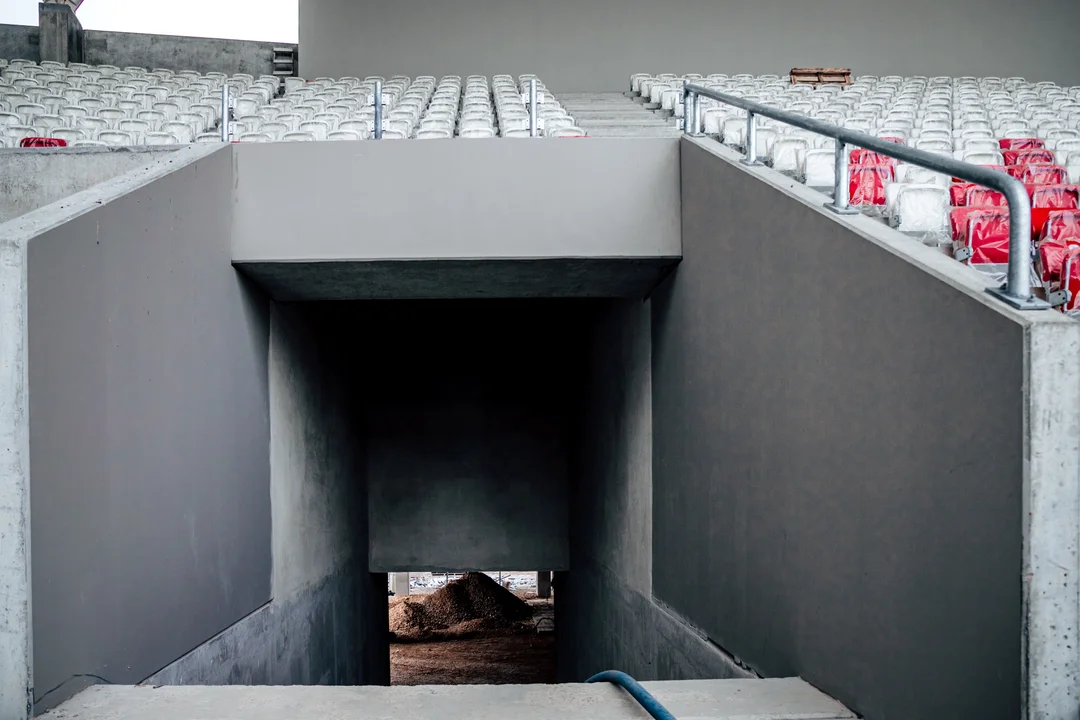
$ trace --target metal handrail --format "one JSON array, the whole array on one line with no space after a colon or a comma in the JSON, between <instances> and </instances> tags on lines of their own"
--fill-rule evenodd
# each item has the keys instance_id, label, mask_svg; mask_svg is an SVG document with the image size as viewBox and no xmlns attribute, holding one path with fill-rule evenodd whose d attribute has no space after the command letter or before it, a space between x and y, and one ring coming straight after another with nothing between
<instances>
[{"instance_id":1,"label":"metal handrail","mask_svg":"<svg viewBox=\"0 0 1080 720\"><path fill-rule=\"evenodd\" d=\"M673 714L664 707L661 703L633 678L625 673L618 671L609 670L596 674L584 682L588 683L607 682L620 686L637 701L648 714L656 720L677 720Z\"/></svg>"},{"instance_id":2,"label":"metal handrail","mask_svg":"<svg viewBox=\"0 0 1080 720\"><path fill-rule=\"evenodd\" d=\"M1046 309L1051 305L1032 295L1031 282L1032 253L1030 201L1024 184L1005 173L880 139L867 134L839 127L830 123L775 108L691 83L685 83L683 90L685 135L700 136L702 119L700 98L704 96L747 111L747 157L743 162L749 165L759 165L756 155L756 114L832 138L836 140L835 157L836 169L834 200L825 206L841 215L859 212L849 207L848 167L850 146L860 147L914 165L998 190L1007 199L1010 221L1010 241L1008 269L1005 284L999 288L992 288L987 291L1017 309Z\"/></svg>"}]
</instances>

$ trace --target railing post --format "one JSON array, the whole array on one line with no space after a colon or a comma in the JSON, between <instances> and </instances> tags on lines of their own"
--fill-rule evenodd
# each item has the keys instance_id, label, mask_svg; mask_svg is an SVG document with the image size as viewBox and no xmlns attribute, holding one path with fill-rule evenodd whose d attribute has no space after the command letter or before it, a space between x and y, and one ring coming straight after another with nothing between
<instances>
[{"instance_id":1,"label":"railing post","mask_svg":"<svg viewBox=\"0 0 1080 720\"><path fill-rule=\"evenodd\" d=\"M374 139L382 139L383 133L383 115L382 92L382 80L376 79L373 95L374 111L374 116L373 133Z\"/></svg>"},{"instance_id":2,"label":"railing post","mask_svg":"<svg viewBox=\"0 0 1080 720\"><path fill-rule=\"evenodd\" d=\"M701 111L701 95L698 93L693 93L693 112L692 116L693 120L693 134L696 136L703 135ZM685 107L684 109L684 116L685 114Z\"/></svg>"},{"instance_id":3,"label":"railing post","mask_svg":"<svg viewBox=\"0 0 1080 720\"><path fill-rule=\"evenodd\" d=\"M849 206L849 166L850 148L842 141L836 139L834 165L834 189L833 202L825 206L837 214L854 215L860 212L856 209Z\"/></svg>"},{"instance_id":4,"label":"railing post","mask_svg":"<svg viewBox=\"0 0 1080 720\"><path fill-rule=\"evenodd\" d=\"M989 289L990 294L1018 309L1045 309L1049 304L1040 298L1033 296L1031 286L1031 275L1033 247L1031 240L1031 210L1030 201L1026 189L1019 181L1009 182L1003 192L1008 202L1010 225L1009 261L1005 286Z\"/></svg>"},{"instance_id":5,"label":"railing post","mask_svg":"<svg viewBox=\"0 0 1080 720\"><path fill-rule=\"evenodd\" d=\"M752 111L748 111L746 133L746 158L741 162L745 165L752 166L756 166L761 164L757 159L757 151L756 140L757 136L756 117Z\"/></svg>"},{"instance_id":6,"label":"railing post","mask_svg":"<svg viewBox=\"0 0 1080 720\"><path fill-rule=\"evenodd\" d=\"M538 118L537 97L536 78L529 79L529 127L530 137L538 137Z\"/></svg>"},{"instance_id":7,"label":"railing post","mask_svg":"<svg viewBox=\"0 0 1080 720\"><path fill-rule=\"evenodd\" d=\"M221 104L221 141L227 143L231 141L230 122L230 95L228 83L227 82L222 85Z\"/></svg>"},{"instance_id":8,"label":"railing post","mask_svg":"<svg viewBox=\"0 0 1080 720\"><path fill-rule=\"evenodd\" d=\"M684 112L683 119L683 130L685 135L693 135L697 128L691 128L691 111L693 93L689 90L689 81L684 81L682 96Z\"/></svg>"}]
</instances>

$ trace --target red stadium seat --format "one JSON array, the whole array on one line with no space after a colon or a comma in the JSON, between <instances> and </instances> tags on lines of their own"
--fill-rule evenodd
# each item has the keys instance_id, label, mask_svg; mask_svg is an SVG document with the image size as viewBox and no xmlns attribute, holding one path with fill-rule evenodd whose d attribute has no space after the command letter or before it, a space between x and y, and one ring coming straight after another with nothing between
<instances>
[{"instance_id":1,"label":"red stadium seat","mask_svg":"<svg viewBox=\"0 0 1080 720\"><path fill-rule=\"evenodd\" d=\"M1007 173L1027 184L1064 184L1068 182L1068 174L1065 169L1059 166L1047 164L1023 164L1007 167Z\"/></svg>"},{"instance_id":2,"label":"red stadium seat","mask_svg":"<svg viewBox=\"0 0 1080 720\"><path fill-rule=\"evenodd\" d=\"M1008 211L998 209L989 209L982 212L973 213L968 219L968 229L966 235L966 245L971 253L969 264L1008 264L1010 223Z\"/></svg>"},{"instance_id":3,"label":"red stadium seat","mask_svg":"<svg viewBox=\"0 0 1080 720\"><path fill-rule=\"evenodd\" d=\"M1080 243L1080 210L1053 210L1049 211L1048 216L1040 231L1039 236L1041 241L1059 241L1074 240Z\"/></svg>"},{"instance_id":4,"label":"red stadium seat","mask_svg":"<svg viewBox=\"0 0 1080 720\"><path fill-rule=\"evenodd\" d=\"M1034 149L1011 149L1003 152L1003 156L1005 160L1006 166L1011 166L1023 164L1054 164L1056 160L1054 153L1044 149Z\"/></svg>"},{"instance_id":5,"label":"red stadium seat","mask_svg":"<svg viewBox=\"0 0 1080 720\"><path fill-rule=\"evenodd\" d=\"M1045 147L1044 141L1037 138L1007 138L999 140L999 144L1002 150L1013 150L1036 149L1041 149Z\"/></svg>"},{"instance_id":6,"label":"red stadium seat","mask_svg":"<svg viewBox=\"0 0 1080 720\"><path fill-rule=\"evenodd\" d=\"M964 205L974 207L1007 207L1008 203L1003 193L992 189L976 185L974 185L967 190Z\"/></svg>"},{"instance_id":7,"label":"red stadium seat","mask_svg":"<svg viewBox=\"0 0 1080 720\"><path fill-rule=\"evenodd\" d=\"M967 236L969 221L973 216L989 213L999 213L1003 211L1003 208L991 207L959 207L950 211L950 225L952 237L954 241L961 242L965 241Z\"/></svg>"},{"instance_id":8,"label":"red stadium seat","mask_svg":"<svg viewBox=\"0 0 1080 720\"><path fill-rule=\"evenodd\" d=\"M1028 187L1032 208L1062 209L1075 209L1080 208L1080 187L1073 185L1032 185Z\"/></svg>"},{"instance_id":9,"label":"red stadium seat","mask_svg":"<svg viewBox=\"0 0 1080 720\"><path fill-rule=\"evenodd\" d=\"M24 148L66 147L68 143L64 140L59 138L31 137L27 137L20 140L19 147Z\"/></svg>"},{"instance_id":10,"label":"red stadium seat","mask_svg":"<svg viewBox=\"0 0 1080 720\"><path fill-rule=\"evenodd\" d=\"M850 170L849 184L850 204L855 205L886 205L886 200L885 186L894 180L894 169L892 165L856 165Z\"/></svg>"},{"instance_id":11,"label":"red stadium seat","mask_svg":"<svg viewBox=\"0 0 1080 720\"><path fill-rule=\"evenodd\" d=\"M862 148L859 148L852 151L850 155L850 166L871 165L895 165L897 162L894 158Z\"/></svg>"},{"instance_id":12,"label":"red stadium seat","mask_svg":"<svg viewBox=\"0 0 1080 720\"><path fill-rule=\"evenodd\" d=\"M1048 288L1060 282L1062 267L1070 247L1080 246L1080 242L1058 241L1047 240L1039 244L1038 251L1039 274L1044 286Z\"/></svg>"},{"instance_id":13,"label":"red stadium seat","mask_svg":"<svg viewBox=\"0 0 1080 720\"><path fill-rule=\"evenodd\" d=\"M950 204L954 207L962 207L967 205L967 194L970 189L978 187L975 183L964 182L953 183L950 187Z\"/></svg>"}]
</instances>

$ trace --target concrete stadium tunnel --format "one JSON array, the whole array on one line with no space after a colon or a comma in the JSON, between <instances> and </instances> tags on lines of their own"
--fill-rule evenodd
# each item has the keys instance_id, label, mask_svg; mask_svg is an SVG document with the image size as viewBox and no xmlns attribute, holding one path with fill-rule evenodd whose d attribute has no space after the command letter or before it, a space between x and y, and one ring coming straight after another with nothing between
<instances>
[{"instance_id":1,"label":"concrete stadium tunnel","mask_svg":"<svg viewBox=\"0 0 1080 720\"><path fill-rule=\"evenodd\" d=\"M555 570L557 680L573 683L612 667L646 680L798 677L865 717L1017 717L1023 707L1060 707L1076 674L1054 628L1076 628L1075 575L1060 569L1059 554L1076 551L1080 326L1057 313L1014 311L985 292L991 281L871 219L828 214L822 196L707 140L666 138L562 143L368 143L356 154L325 144L191 146L0 224L0 353L5 541L0 546L6 632L0 635L0 715L46 712L91 684L379 685L389 683L386 575L400 571ZM295 178L287 201L278 194L281 177Z\"/></svg>"}]
</instances>

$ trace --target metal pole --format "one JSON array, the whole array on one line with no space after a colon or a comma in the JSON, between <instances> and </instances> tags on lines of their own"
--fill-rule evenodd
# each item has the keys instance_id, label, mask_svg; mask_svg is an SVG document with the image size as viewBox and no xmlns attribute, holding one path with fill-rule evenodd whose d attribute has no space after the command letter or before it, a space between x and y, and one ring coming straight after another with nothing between
<instances>
[{"instance_id":1,"label":"metal pole","mask_svg":"<svg viewBox=\"0 0 1080 720\"><path fill-rule=\"evenodd\" d=\"M529 125L530 137L537 137L538 131L537 91L536 86L536 79L529 79Z\"/></svg>"},{"instance_id":2,"label":"metal pole","mask_svg":"<svg viewBox=\"0 0 1080 720\"><path fill-rule=\"evenodd\" d=\"M695 92L693 95L693 112L692 116L693 120L693 134L696 136L702 134L701 115L701 96Z\"/></svg>"},{"instance_id":3,"label":"metal pole","mask_svg":"<svg viewBox=\"0 0 1080 720\"><path fill-rule=\"evenodd\" d=\"M744 165L755 166L760 164L757 160L757 156L756 137L757 139L756 117L754 112L748 111L746 134L746 158L742 161Z\"/></svg>"},{"instance_id":4,"label":"metal pole","mask_svg":"<svg viewBox=\"0 0 1080 720\"><path fill-rule=\"evenodd\" d=\"M231 140L230 133L230 96L228 83L224 83L222 87L221 104L221 141L227 143Z\"/></svg>"},{"instance_id":5,"label":"metal pole","mask_svg":"<svg viewBox=\"0 0 1080 720\"><path fill-rule=\"evenodd\" d=\"M376 80L373 94L374 112L374 119L373 134L375 139L381 139L383 135L383 115L382 92L382 80Z\"/></svg>"},{"instance_id":6,"label":"metal pole","mask_svg":"<svg viewBox=\"0 0 1080 720\"><path fill-rule=\"evenodd\" d=\"M825 205L827 208L838 214L858 214L858 210L849 206L849 169L850 147L845 143L837 139L835 149L834 166L834 194L833 203Z\"/></svg>"}]
</instances>

